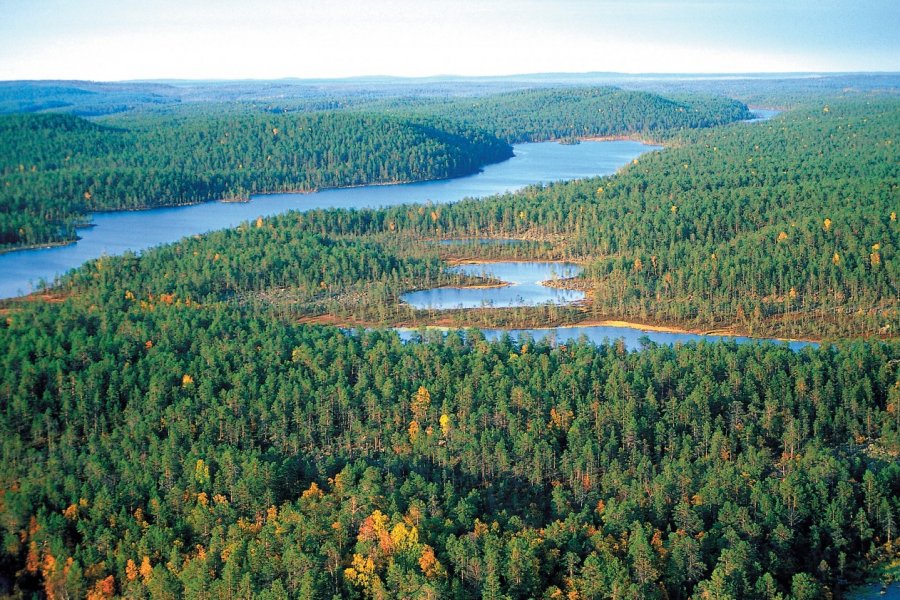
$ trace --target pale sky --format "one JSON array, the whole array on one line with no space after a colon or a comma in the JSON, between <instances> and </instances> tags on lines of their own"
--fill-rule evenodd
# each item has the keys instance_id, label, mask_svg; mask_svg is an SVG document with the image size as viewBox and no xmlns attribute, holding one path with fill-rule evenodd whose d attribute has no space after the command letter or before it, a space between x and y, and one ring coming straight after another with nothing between
<instances>
[{"instance_id":1,"label":"pale sky","mask_svg":"<svg viewBox=\"0 0 900 600\"><path fill-rule=\"evenodd\" d=\"M900 0L543 0L0 0L0 79L71 79L116 80L163 78L211 79L360 76L497 75L546 72L707 73L824 71L900 71Z\"/></svg>"}]
</instances>

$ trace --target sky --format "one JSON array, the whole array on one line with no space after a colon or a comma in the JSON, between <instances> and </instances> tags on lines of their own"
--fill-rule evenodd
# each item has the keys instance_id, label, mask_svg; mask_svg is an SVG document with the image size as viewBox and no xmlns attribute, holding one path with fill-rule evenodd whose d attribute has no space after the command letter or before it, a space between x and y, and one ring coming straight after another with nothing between
<instances>
[{"instance_id":1,"label":"sky","mask_svg":"<svg viewBox=\"0 0 900 600\"><path fill-rule=\"evenodd\" d=\"M323 78L363 76L503 75L546 72L697 73L900 71L900 0L427 0L0 0L0 79L81 79L107 81L139 79L226 79Z\"/></svg>"}]
</instances>

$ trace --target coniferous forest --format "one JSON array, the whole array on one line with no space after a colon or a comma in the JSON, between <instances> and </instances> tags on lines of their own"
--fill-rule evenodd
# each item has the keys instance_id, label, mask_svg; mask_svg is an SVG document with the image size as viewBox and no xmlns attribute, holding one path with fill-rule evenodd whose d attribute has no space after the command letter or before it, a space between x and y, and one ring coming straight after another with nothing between
<instances>
[{"instance_id":1,"label":"coniferous forest","mask_svg":"<svg viewBox=\"0 0 900 600\"><path fill-rule=\"evenodd\" d=\"M473 108L470 101L432 106L421 101L404 103L401 108L379 112L238 110L213 106L171 114L133 112L99 124L71 114L0 114L0 248L63 242L75 238L75 227L89 211L149 208L226 198L241 200L252 194L450 178L470 174L485 165L510 158L512 150L506 140L517 142L588 136L629 135L663 136L676 131L730 122L749 117L746 107L739 102L704 96L675 100L648 93L591 87L574 94L550 90L489 96Z\"/></svg>"},{"instance_id":2,"label":"coniferous forest","mask_svg":"<svg viewBox=\"0 0 900 600\"><path fill-rule=\"evenodd\" d=\"M446 178L473 173L485 164L510 158L512 151L506 143L484 133L449 124L443 128L376 115L325 114L296 116L252 115L226 118L207 115L183 120L148 119L127 129L99 125L76 116L52 114L0 116L0 161L3 183L0 193L0 247L51 242L74 238L74 225L86 211L136 209L225 198L243 200L253 193L313 190L319 188Z\"/></svg>"},{"instance_id":3,"label":"coniferous forest","mask_svg":"<svg viewBox=\"0 0 900 600\"><path fill-rule=\"evenodd\" d=\"M900 102L893 94L810 96L770 122L745 124L746 105L721 97L562 87L448 100L382 98L341 110L265 112L238 106L127 112L98 120L51 113L0 116L5 245L19 245L68 238L71 226L89 210L132 208L278 190L452 177L505 158L516 141L622 136L661 141L666 149L642 156L612 176L557 183L455 204L289 213L145 251L91 261L39 295L0 304L0 594L16 598L331 598L835 599L879 569L896 570L900 526L900 356L898 302L898 141ZM572 260L586 271L563 284L589 292L586 304L451 312L440 316L402 304L402 292L473 281L446 268L464 259ZM605 318L823 341L796 352L779 343L698 342L627 349L621 340L598 345L505 337L491 343L476 327L571 323ZM445 333L424 328L407 343L389 325L429 325L439 317L463 328ZM477 244L480 238L518 240L518 244Z\"/></svg>"}]
</instances>

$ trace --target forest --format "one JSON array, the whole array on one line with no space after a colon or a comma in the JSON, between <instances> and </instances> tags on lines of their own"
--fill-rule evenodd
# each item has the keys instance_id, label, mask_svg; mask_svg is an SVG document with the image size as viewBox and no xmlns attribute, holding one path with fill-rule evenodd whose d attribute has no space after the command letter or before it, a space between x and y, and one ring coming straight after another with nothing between
<instances>
[{"instance_id":1,"label":"forest","mask_svg":"<svg viewBox=\"0 0 900 600\"><path fill-rule=\"evenodd\" d=\"M864 336L894 337L900 327L897 250L900 240L897 151L894 142L900 134L900 107L895 100L839 103L792 111L770 122L704 130L663 152L647 154L614 176L528 188L512 194L439 206L400 206L374 211L319 211L282 215L130 257L89 265L71 276L77 286L86 286L99 277L141 296L171 294L201 302L238 301L273 305L291 318L331 315L346 323L426 325L436 316L426 311L414 311L399 302L401 292L461 282L445 269L448 261L464 259L571 260L585 264L586 275L569 283L591 293L588 306L478 311L455 314L457 326L546 325L609 318L682 325L692 329L728 328L748 335L815 339ZM438 240L485 238L519 239L521 244L440 245Z\"/></svg>"},{"instance_id":2,"label":"forest","mask_svg":"<svg viewBox=\"0 0 900 600\"><path fill-rule=\"evenodd\" d=\"M0 114L61 112L86 117L96 117L144 112L163 113L258 109L279 112L316 111L369 106L374 110L390 105L417 103L440 103L533 90L614 87L624 90L649 92L664 95L702 95L734 99L750 105L786 108L804 104L811 98L832 98L874 93L897 92L896 73L870 73L762 74L713 78L606 73L542 73L495 77L403 78L399 77L305 80L203 81L175 80L115 82L50 80L0 81Z\"/></svg>"},{"instance_id":3,"label":"forest","mask_svg":"<svg viewBox=\"0 0 900 600\"><path fill-rule=\"evenodd\" d=\"M491 133L512 143L557 140L573 141L582 138L619 136L636 134L644 139L661 140L688 129L706 128L751 118L752 114L743 103L717 96L682 93L669 98L655 93L608 88L577 88L524 90L480 97L427 102L415 101L384 103L385 109L415 114L445 117Z\"/></svg>"},{"instance_id":4,"label":"forest","mask_svg":"<svg viewBox=\"0 0 900 600\"><path fill-rule=\"evenodd\" d=\"M465 110L471 99L385 103L383 113L354 111L203 116L193 112L125 113L101 123L65 114L0 116L2 140L16 139L21 171L4 141L3 179L24 203L34 182L61 189L111 164L109 173L184 172L184 190L198 189L196 177L219 168L223 189L249 194L254 185L291 186L281 162L328 147L335 157L306 172L313 187L347 176L401 178L450 168L471 169L508 151L511 141L629 134L666 140L666 150L644 155L613 176L530 187L516 193L446 205L287 213L145 251L90 261L38 296L0 302L0 594L14 598L316 598L839 599L881 565L897 564L900 517L900 354L898 306L898 140L900 102L879 95L809 102L765 123L736 124L746 107L729 100L693 100L565 89L512 91ZM564 283L590 292L587 305L456 312L447 317L463 328L445 333L424 328L408 343L386 325L428 325L436 315L400 304L402 291L474 280L447 271L453 260L568 259L586 266L584 275ZM599 345L505 338L491 343L473 326L566 323L606 317L734 329L758 335L827 340L796 352L779 343L703 342L627 350L621 340ZM111 195L71 185L78 202L60 196L53 217L63 221L99 206L123 209L130 182ZM633 99L643 108L585 125L578 116ZM573 120L561 124L558 103L571 103Z\"/></svg>"},{"instance_id":5,"label":"forest","mask_svg":"<svg viewBox=\"0 0 900 600\"><path fill-rule=\"evenodd\" d=\"M822 598L861 576L871 560L891 555L900 516L900 345L875 341L847 343L796 352L771 344L704 343L627 352L619 345L486 342L476 330L405 344L392 332L295 325L264 310L227 302L203 304L171 294L141 298L106 279L59 303L31 302L0 321L3 461L0 465L3 542L0 572L17 574L6 590L57 597L204 598L458 597L511 598Z\"/></svg>"},{"instance_id":6,"label":"forest","mask_svg":"<svg viewBox=\"0 0 900 600\"><path fill-rule=\"evenodd\" d=\"M585 262L588 274L578 284L592 293L591 317L614 315L640 321L678 322L702 329L733 325L752 335L768 334L783 337L896 335L900 322L897 310L900 282L896 252L900 241L900 224L897 219L900 178L896 141L900 135L900 106L895 99L842 101L798 109L766 123L704 130L683 135L677 147L643 156L615 176L534 188L481 202L464 202L434 209L436 214L399 207L383 212L386 223L419 238L471 238L486 235L548 241L555 250L544 249L531 258L568 258ZM527 256L526 247L479 248L481 257ZM359 229L385 227L361 214Z\"/></svg>"},{"instance_id":7,"label":"forest","mask_svg":"<svg viewBox=\"0 0 900 600\"><path fill-rule=\"evenodd\" d=\"M506 159L513 154L508 144L488 135L451 124L413 123L378 115L323 114L298 116L250 115L241 117L207 116L182 120L155 118L125 129L99 125L75 116L51 114L1 116L0 126L0 248L73 239L75 226L88 211L134 209L221 199L244 200L252 193L313 190L319 188L444 178L469 174L486 164Z\"/></svg>"}]
</instances>

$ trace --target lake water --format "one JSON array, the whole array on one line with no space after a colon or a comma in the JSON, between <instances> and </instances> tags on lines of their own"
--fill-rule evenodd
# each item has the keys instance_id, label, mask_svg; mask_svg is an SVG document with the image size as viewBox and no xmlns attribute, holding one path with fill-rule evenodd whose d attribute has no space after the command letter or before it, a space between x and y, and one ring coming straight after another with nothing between
<instances>
[{"instance_id":1,"label":"lake water","mask_svg":"<svg viewBox=\"0 0 900 600\"><path fill-rule=\"evenodd\" d=\"M576 264L561 262L497 262L499 263L459 265L449 270L468 275L496 279L510 284L500 287L477 288L444 287L407 293L400 296L403 302L420 309L460 309L484 307L500 308L548 304L563 305L583 300L585 296L582 291L561 289L544 286L541 282L554 279L574 277L582 272L582 268Z\"/></svg>"},{"instance_id":2,"label":"lake water","mask_svg":"<svg viewBox=\"0 0 900 600\"><path fill-rule=\"evenodd\" d=\"M561 262L499 262L481 264L461 265L450 269L468 275L502 280L511 284L503 287L475 288L444 287L402 294L401 300L418 309L443 309L498 308L550 304L561 305L576 302L584 298L583 292L546 287L539 283L550 279L572 277L582 273L582 268L576 264ZM656 343L669 345L704 340L730 340L740 343L760 342L760 339L738 336L710 336L687 333L672 333L611 326L590 326L526 329L480 329L488 340L498 340L506 334L515 339L526 337L537 340L546 339L556 343L570 343L583 339L597 345L612 340L622 339L629 350L640 349L643 340L648 339ZM409 341L418 338L420 330L398 329L402 339ZM794 351L814 343L793 341L784 343Z\"/></svg>"},{"instance_id":3,"label":"lake water","mask_svg":"<svg viewBox=\"0 0 900 600\"><path fill-rule=\"evenodd\" d=\"M137 252L158 245L173 242L187 236L235 226L258 217L275 215L291 210L308 210L324 208L374 208L406 203L445 203L517 190L528 185L611 174L641 154L659 148L630 141L607 141L564 145L552 142L515 145L515 157L501 163L486 166L482 172L464 178L407 184L336 189L304 194L281 194L254 196L246 203L210 202L196 205L129 212L94 213L91 217L93 227L81 230L79 242L61 247L17 251L0 255L0 299L32 292L40 281L49 281L91 259L133 251Z\"/></svg>"},{"instance_id":4,"label":"lake water","mask_svg":"<svg viewBox=\"0 0 900 600\"><path fill-rule=\"evenodd\" d=\"M783 342L738 336L713 336L685 333L672 333L649 331L624 327L598 326L588 327L567 327L524 329L481 329L486 339L493 341L500 339L506 334L515 340L529 339L536 340L545 340L557 344L573 343L582 340L595 344L601 344L611 341L621 339L628 350L637 350L642 347L642 338L661 345L671 345L702 341L713 342L722 340L740 343L783 343L792 350L797 351L807 346L818 347L817 343L795 341ZM413 341L421 339L422 331L417 329L397 329L398 333L403 341ZM425 330L427 335L437 335L439 331Z\"/></svg>"},{"instance_id":5,"label":"lake water","mask_svg":"<svg viewBox=\"0 0 900 600\"><path fill-rule=\"evenodd\" d=\"M773 118L782 112L781 110L774 109L756 108L749 111L754 115L752 119L745 120L744 123L755 123L767 121Z\"/></svg>"},{"instance_id":6,"label":"lake water","mask_svg":"<svg viewBox=\"0 0 900 600\"><path fill-rule=\"evenodd\" d=\"M900 582L893 582L887 588L884 594L880 593L883 589L882 584L872 584L860 587L850 591L847 595L848 600L900 600Z\"/></svg>"},{"instance_id":7,"label":"lake water","mask_svg":"<svg viewBox=\"0 0 900 600\"><path fill-rule=\"evenodd\" d=\"M456 266L452 270L469 275L497 279L512 284L501 287L479 288L462 288L448 287L412 292L401 295L401 300L419 309L460 309L486 307L495 308L538 305L547 303L561 305L584 299L584 293L573 290L563 290L542 286L540 282L556 278L577 276L583 269L574 263L556 262L500 262ZM729 340L739 343L759 343L759 339L740 336L713 336L685 333L672 333L611 326L589 326L525 329L480 329L488 340L496 340L508 335L514 339L530 338L537 340L547 339L555 343L571 343L583 339L596 345L620 338L629 350L639 349L646 338L656 343L669 345L704 340L708 341ZM404 341L417 340L421 334L420 330L402 328L397 330ZM816 343L792 341L784 343L794 351Z\"/></svg>"}]
</instances>

